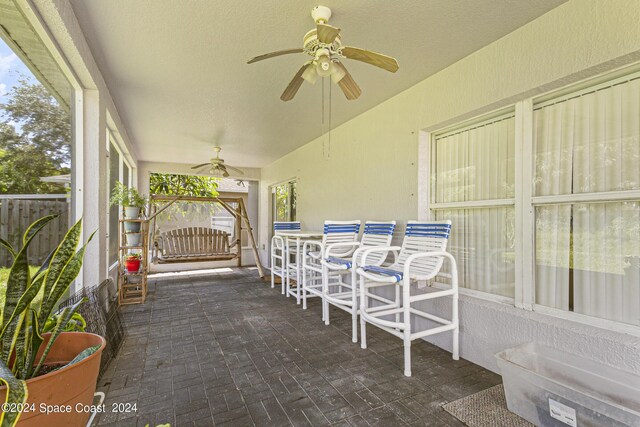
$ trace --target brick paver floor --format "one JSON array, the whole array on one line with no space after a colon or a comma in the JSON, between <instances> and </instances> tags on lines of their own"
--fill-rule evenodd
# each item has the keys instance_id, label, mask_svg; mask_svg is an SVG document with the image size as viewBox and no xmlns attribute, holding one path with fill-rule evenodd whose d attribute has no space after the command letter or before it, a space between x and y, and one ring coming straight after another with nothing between
<instances>
[{"instance_id":1,"label":"brick paver floor","mask_svg":"<svg viewBox=\"0 0 640 427\"><path fill-rule=\"evenodd\" d=\"M368 327L368 347L365 351L351 341L351 319L346 312L332 307L330 326L324 326L320 316L321 306L317 298L309 300L309 310L302 310L293 299L282 296L279 288L271 289L268 283L259 279L255 269L234 269L233 271L198 277L151 280L148 301L143 305L122 307L128 335L121 351L99 382L99 389L106 393L106 411L97 418L98 426L140 426L170 423L172 427L191 426L283 426L328 425L351 426L462 426L459 421L442 410L441 405L500 383L499 376L465 360L453 361L449 353L424 341L415 341L412 347L412 378L403 377L402 341L375 327ZM122 410L130 412L112 412L114 404Z\"/></svg>"}]
</instances>

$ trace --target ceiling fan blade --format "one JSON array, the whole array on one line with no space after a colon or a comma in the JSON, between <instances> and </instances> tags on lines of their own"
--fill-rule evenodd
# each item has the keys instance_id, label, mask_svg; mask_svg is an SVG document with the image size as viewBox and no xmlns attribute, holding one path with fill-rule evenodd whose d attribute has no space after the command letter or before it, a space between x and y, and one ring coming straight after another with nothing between
<instances>
[{"instance_id":1,"label":"ceiling fan blade","mask_svg":"<svg viewBox=\"0 0 640 427\"><path fill-rule=\"evenodd\" d=\"M317 36L318 40L322 43L328 44L332 44L335 40L341 30L340 29L327 24L319 23L317 26Z\"/></svg>"},{"instance_id":2,"label":"ceiling fan blade","mask_svg":"<svg viewBox=\"0 0 640 427\"><path fill-rule=\"evenodd\" d=\"M345 72L344 77L337 83L340 88L343 92L345 96L348 100L355 100L360 96L362 92L360 88L354 80L351 75L346 69L342 63L336 62L333 64L342 68Z\"/></svg>"},{"instance_id":3,"label":"ceiling fan blade","mask_svg":"<svg viewBox=\"0 0 640 427\"><path fill-rule=\"evenodd\" d=\"M283 55L298 53L302 53L304 50L301 48L298 48L294 49L290 49L277 51L257 56L247 61L247 64L251 64L259 61L275 57Z\"/></svg>"},{"instance_id":4,"label":"ceiling fan blade","mask_svg":"<svg viewBox=\"0 0 640 427\"><path fill-rule=\"evenodd\" d=\"M198 169L205 166L212 164L210 163L202 163L204 164L197 165L192 167L191 169Z\"/></svg>"},{"instance_id":5,"label":"ceiling fan blade","mask_svg":"<svg viewBox=\"0 0 640 427\"><path fill-rule=\"evenodd\" d=\"M302 75L306 68L307 68L308 64L304 64L298 71L287 87L283 93L280 98L283 101L288 101L292 100L295 96L300 87L304 81Z\"/></svg>"},{"instance_id":6,"label":"ceiling fan blade","mask_svg":"<svg viewBox=\"0 0 640 427\"><path fill-rule=\"evenodd\" d=\"M244 175L244 172L242 170L235 167L229 166L230 165L225 165L225 169L226 168L238 173L239 174Z\"/></svg>"},{"instance_id":7,"label":"ceiling fan blade","mask_svg":"<svg viewBox=\"0 0 640 427\"><path fill-rule=\"evenodd\" d=\"M367 63L394 73L398 70L399 66L395 58L378 53L354 47L346 47L342 48L341 52L345 57Z\"/></svg>"}]
</instances>

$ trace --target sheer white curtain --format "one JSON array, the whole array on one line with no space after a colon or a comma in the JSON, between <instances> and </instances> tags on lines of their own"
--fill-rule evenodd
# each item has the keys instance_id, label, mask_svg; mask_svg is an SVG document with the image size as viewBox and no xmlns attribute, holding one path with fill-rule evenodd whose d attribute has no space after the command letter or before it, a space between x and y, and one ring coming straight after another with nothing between
<instances>
[{"instance_id":1,"label":"sheer white curtain","mask_svg":"<svg viewBox=\"0 0 640 427\"><path fill-rule=\"evenodd\" d=\"M554 205L537 206L536 211L536 303L547 306L622 322L640 325L640 202L636 200L626 201L612 200L608 193L640 189L640 77L562 100L536 109L534 113L535 171L534 196L558 195L567 197ZM571 203L571 194L604 193L602 198L589 203Z\"/></svg>"},{"instance_id":2,"label":"sheer white curtain","mask_svg":"<svg viewBox=\"0 0 640 427\"><path fill-rule=\"evenodd\" d=\"M457 261L461 286L472 289L513 298L515 282L514 259L514 204L496 205L495 200L514 201L514 140L515 122L512 116L477 124L471 127L436 137L432 147L433 162L432 169L433 192L432 207L437 219L451 219L452 231L448 248ZM439 208L439 204L449 205ZM475 206L468 206L471 201Z\"/></svg>"}]
</instances>

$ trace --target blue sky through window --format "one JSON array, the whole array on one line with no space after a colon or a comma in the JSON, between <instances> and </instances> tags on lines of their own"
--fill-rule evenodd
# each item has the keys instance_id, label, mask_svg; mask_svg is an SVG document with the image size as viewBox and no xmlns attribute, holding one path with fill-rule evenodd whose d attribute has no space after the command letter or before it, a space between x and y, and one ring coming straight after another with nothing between
<instances>
[{"instance_id":1,"label":"blue sky through window","mask_svg":"<svg viewBox=\"0 0 640 427\"><path fill-rule=\"evenodd\" d=\"M0 38L0 102L6 102L5 96L18 82L19 73L30 77L34 80L37 80L35 78L26 66L20 59L4 41Z\"/></svg>"}]
</instances>

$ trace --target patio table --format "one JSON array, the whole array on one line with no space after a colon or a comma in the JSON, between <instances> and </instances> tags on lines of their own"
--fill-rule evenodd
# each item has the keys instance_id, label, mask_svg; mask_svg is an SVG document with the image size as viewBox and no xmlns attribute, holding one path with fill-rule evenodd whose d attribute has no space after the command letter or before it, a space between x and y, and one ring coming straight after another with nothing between
<instances>
[{"instance_id":1,"label":"patio table","mask_svg":"<svg viewBox=\"0 0 640 427\"><path fill-rule=\"evenodd\" d=\"M301 283L300 277L302 270L300 255L303 240L318 240L323 238L323 231L307 230L298 230L296 231L278 231L277 234L285 239L286 256L284 257L286 280L285 293L287 297L292 296L296 297L297 304L300 304L301 293L300 295ZM295 291L291 288L291 280L290 273L291 267L294 269L295 273L296 286ZM295 261L291 264L290 241L291 240L295 241L294 247L296 249L294 253Z\"/></svg>"}]
</instances>

